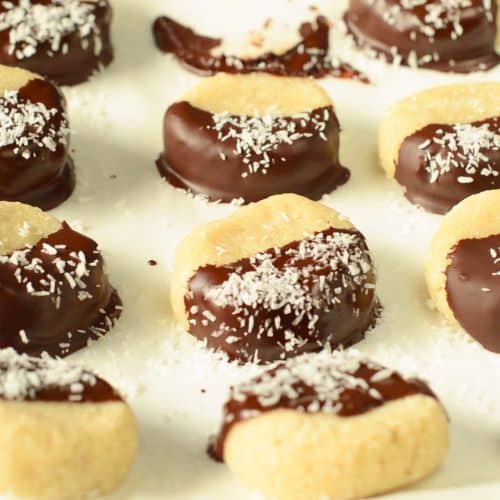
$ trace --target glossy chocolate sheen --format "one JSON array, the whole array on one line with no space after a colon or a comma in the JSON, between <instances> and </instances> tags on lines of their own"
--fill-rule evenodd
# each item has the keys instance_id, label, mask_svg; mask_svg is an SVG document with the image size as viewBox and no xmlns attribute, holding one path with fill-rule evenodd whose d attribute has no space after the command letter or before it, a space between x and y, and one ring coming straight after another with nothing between
<instances>
[{"instance_id":1,"label":"glossy chocolate sheen","mask_svg":"<svg viewBox=\"0 0 500 500\"><path fill-rule=\"evenodd\" d=\"M17 152L15 144L0 147L0 199L4 201L15 201L39 207L44 210L52 209L64 202L73 192L75 185L73 161L68 155L68 146L58 142L57 147L54 151L34 145L30 146L31 157L27 159ZM57 113L48 120L44 129L47 130L51 127L59 130L65 119L65 103L64 98L57 88L49 82L41 79L33 79L19 90L19 103L42 103L49 109L56 109Z\"/></svg>"},{"instance_id":2,"label":"glossy chocolate sheen","mask_svg":"<svg viewBox=\"0 0 500 500\"><path fill-rule=\"evenodd\" d=\"M244 400L231 398L224 404L222 426L218 434L207 450L210 456L221 463L224 459L224 447L227 436L233 427L241 422L260 414L283 409L303 411L312 404L316 404L316 410L307 414L320 414L324 404L314 388L301 381L292 386L297 397L290 397L284 394L273 404L266 406L262 405L257 396L250 392L246 394ZM396 373L377 382L372 382L372 376L380 371L362 363L356 372L352 373L354 377L361 378L367 382L370 388L375 389L382 397L381 399L373 396L369 391L362 387L350 388L345 388L339 396L339 409L334 415L340 417L348 417L361 415L377 408L388 402L414 395L421 394L436 398L434 394L424 382L417 379L406 380ZM276 369L271 370L272 374Z\"/></svg>"},{"instance_id":3,"label":"glossy chocolate sheen","mask_svg":"<svg viewBox=\"0 0 500 500\"><path fill-rule=\"evenodd\" d=\"M451 261L446 271L446 290L448 303L455 317L464 329L484 347L492 352L500 353L500 233L486 238L461 240L451 251L448 257Z\"/></svg>"},{"instance_id":4,"label":"glossy chocolate sheen","mask_svg":"<svg viewBox=\"0 0 500 500\"><path fill-rule=\"evenodd\" d=\"M420 31L417 23L428 24L425 20L428 15L426 4L439 4L438 0L427 1L413 8L394 12L395 21L392 25L386 20L390 10L401 6L402 0L352 0L344 18L348 30L358 46L372 50L392 63L394 59L394 49L402 57L401 64L411 64L411 52L415 54L419 61L418 66L435 70L465 73L492 68L500 62L500 57L495 53L497 0L491 2L491 16L486 15L483 0L471 0L471 6L459 8L460 24L464 31L458 37L454 34L455 29L452 23L435 30L434 36L428 36ZM438 60L421 61L425 56L438 54Z\"/></svg>"},{"instance_id":5,"label":"glossy chocolate sheen","mask_svg":"<svg viewBox=\"0 0 500 500\"><path fill-rule=\"evenodd\" d=\"M463 168L451 168L449 172L441 174L435 182L431 182L431 175L426 169L427 163L425 153L428 152L433 156L439 155L444 158L450 155L458 158L457 153L451 150L448 145L434 143L426 148L420 147L426 143L445 133L450 133L454 130L452 125L432 124L421 129L405 139L402 144L399 151L399 157L395 172L395 177L399 183L405 187L405 195L413 203L433 213L445 214L455 205L469 196L484 191L500 188L500 175L481 175L482 166L490 165L493 170L500 173L500 147L495 147L488 150L481 150L482 157L479 161L479 167L474 174L467 174ZM488 125L493 131L500 132L500 118L496 117L472 123L471 125L476 126ZM473 182L459 182L459 178L464 176L471 177Z\"/></svg>"},{"instance_id":6,"label":"glossy chocolate sheen","mask_svg":"<svg viewBox=\"0 0 500 500\"><path fill-rule=\"evenodd\" d=\"M21 282L16 274L19 267L11 262L0 262L0 348L13 347L17 352L37 356L45 351L52 356L65 356L85 347L90 341L99 339L112 328L114 321L121 315L121 302L116 292L109 283L103 267L103 260L94 241L74 231L65 222L60 230L41 240L29 250L28 257L29 262L37 262L44 268L45 273L36 273L24 267L21 274L23 278ZM80 289L71 284L71 280L58 271L56 258L66 262L86 262L89 275L81 278L85 286ZM54 295L39 295L29 292L27 282L34 284L36 289L47 282L49 274L61 282L60 302L58 308L53 301ZM47 254L46 245L59 249L56 255ZM78 292L82 290L89 293L90 297L83 300L79 298ZM71 267L66 263L66 270L75 269ZM25 339L20 335L20 331L24 331Z\"/></svg>"},{"instance_id":7,"label":"glossy chocolate sheen","mask_svg":"<svg viewBox=\"0 0 500 500\"><path fill-rule=\"evenodd\" d=\"M350 176L349 171L340 165L338 157L340 127L332 107L319 108L309 113L313 117L323 117L326 111L329 117L322 137L316 132L312 120L301 128L299 118L286 118L286 122L295 122L298 131L313 135L288 143L284 142L275 150L268 151L272 164L269 169L247 174L248 168L245 162L249 159L236 152L237 141L234 137L224 141L218 140L218 132L213 128L214 122L212 113L192 106L187 102L174 103L167 111L164 120L164 151L157 162L158 171L174 186L185 189L193 193L206 195L212 201L220 200L227 202L241 198L247 203L258 201L275 194L284 193L296 193L316 200L346 182ZM261 160L261 156L253 154L250 159L251 163Z\"/></svg>"},{"instance_id":8,"label":"glossy chocolate sheen","mask_svg":"<svg viewBox=\"0 0 500 500\"><path fill-rule=\"evenodd\" d=\"M189 333L206 344L211 349L225 352L231 360L250 361L265 363L296 356L303 353L321 351L327 344L336 349L341 345L346 347L361 341L377 319L380 311L374 288L354 287L342 287L343 277L350 273L346 268L341 268L333 280L326 284L332 288L339 287L343 289L338 296L339 304L326 304L321 286L321 277L328 278L332 268L327 264L307 276L299 276L297 285L305 289L316 301L315 312L318 316L313 328L309 326L310 320L305 316L297 323L298 312L293 310L293 303L287 311L287 303L271 311L257 305L245 305L239 312L232 304L221 308L206 293L227 281L231 274L235 272L240 276L254 270L250 258L244 258L235 263L219 267L212 265L202 266L189 280L187 293L184 301L189 320ZM260 253L272 256L276 268L282 273L290 268L291 257L286 252L298 250L300 241L295 241L281 247L278 255L277 249L272 248ZM319 233L326 236L338 233L357 234L360 238L360 249L367 252L366 242L360 232L331 228ZM258 330L268 323L274 325L277 317L280 325L270 333L260 334ZM253 317L250 335L246 332L239 319ZM313 261L312 257L301 259L297 265L301 270ZM374 285L375 277L371 272L368 276L369 283ZM294 340L291 344L288 332L293 332ZM237 337L237 341L230 340Z\"/></svg>"},{"instance_id":9,"label":"glossy chocolate sheen","mask_svg":"<svg viewBox=\"0 0 500 500\"><path fill-rule=\"evenodd\" d=\"M329 56L329 24L325 17L319 16L314 23L303 23L299 29L302 40L296 45L283 54L267 53L255 59L244 59L229 55L212 56L211 51L222 44L222 40L199 35L192 30L167 17L161 17L156 20L153 26L153 33L156 45L162 51L166 53L172 53L189 69L199 74L210 75L218 72L237 73L265 72L280 76L312 77L319 78L329 75L341 78L352 78L368 84L368 79L349 65L344 63L334 64Z\"/></svg>"},{"instance_id":10,"label":"glossy chocolate sheen","mask_svg":"<svg viewBox=\"0 0 500 500\"><path fill-rule=\"evenodd\" d=\"M69 49L52 54L50 41L39 45L35 54L29 58L18 59L14 53L9 53L9 29L0 32L0 64L21 67L38 74L40 74L61 85L75 85L86 81L103 66L107 66L113 61L114 53L111 38L110 27L112 19L112 10L108 1L96 3L81 1L95 6L94 11L97 27L99 31L97 44L102 45L100 52L96 55L96 42L93 34L83 39L79 33L75 32L63 37L60 44L66 44ZM31 0L32 4L50 5L53 0ZM0 3L0 14L9 10ZM8 2L19 6L19 0L12 0Z\"/></svg>"}]
</instances>

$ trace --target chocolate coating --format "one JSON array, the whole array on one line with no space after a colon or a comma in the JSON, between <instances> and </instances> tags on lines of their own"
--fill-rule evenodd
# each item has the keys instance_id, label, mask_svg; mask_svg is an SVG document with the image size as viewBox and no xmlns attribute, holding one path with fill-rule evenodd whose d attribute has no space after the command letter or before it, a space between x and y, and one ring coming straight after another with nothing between
<instances>
[{"instance_id":1,"label":"chocolate coating","mask_svg":"<svg viewBox=\"0 0 500 500\"><path fill-rule=\"evenodd\" d=\"M292 242L280 248L271 248L252 258L246 258L225 266L206 265L197 270L189 281L185 301L189 322L189 333L206 343L209 348L225 352L230 358L242 361L270 362L308 352L316 352L328 345L334 348L351 345L363 339L366 331L373 325L378 316L379 307L374 288L375 278L365 239L359 232L329 228L306 239Z\"/></svg>"},{"instance_id":2,"label":"chocolate coating","mask_svg":"<svg viewBox=\"0 0 500 500\"><path fill-rule=\"evenodd\" d=\"M468 6L450 7L440 0L427 0L413 7L402 7L403 2L399 0L352 0L344 18L348 30L359 47L369 49L391 62L397 58L402 64L438 70L465 73L492 68L500 62L500 56L495 52L497 4L494 0L489 8L483 0L471 0Z\"/></svg>"},{"instance_id":3,"label":"chocolate coating","mask_svg":"<svg viewBox=\"0 0 500 500\"><path fill-rule=\"evenodd\" d=\"M320 395L315 387L300 379L286 385L286 390L275 398L271 397L272 391L268 390L266 394L273 403L264 405L259 395L251 389L252 381L243 390L238 392L236 398L234 388L232 388L230 397L223 407L223 414L222 425L216 437L209 446L208 451L211 457L220 462L224 461L224 447L227 436L233 427L241 422L262 414L276 410L288 409L310 414L316 414L324 412L340 417L348 417L360 415L375 409L391 401L419 394L435 397L427 384L418 379L405 379L395 372L374 381L372 377L382 372L384 368L371 364L362 363L352 372L347 372L359 381L352 386L336 381L336 386L328 397L328 404L335 403L335 408L325 409L324 395ZM285 366L281 363L264 374L267 379L273 379L278 372L283 377L281 370ZM254 379L253 384L258 385L264 379L261 377Z\"/></svg>"},{"instance_id":4,"label":"chocolate coating","mask_svg":"<svg viewBox=\"0 0 500 500\"><path fill-rule=\"evenodd\" d=\"M238 140L235 136L226 139L230 130L238 131L228 123L220 132L214 128L214 114L192 106L187 102L174 103L167 111L164 120L164 151L156 163L160 173L173 185L197 194L202 194L214 201L219 200L227 202L241 198L247 203L261 200L274 194L285 193L297 193L313 199L318 199L348 181L350 172L340 165L338 156L340 127L332 106L317 109L306 115L311 117L306 123L303 118L284 117L272 127L272 135L276 138L277 132L286 130L290 126L294 126L297 133L305 134L297 140L284 141L272 148L271 137L267 144L266 157L253 151L244 155L237 146ZM261 165L256 172L248 168L257 162ZM250 121L247 130L255 130ZM320 132L316 129L318 123L322 123Z\"/></svg>"},{"instance_id":5,"label":"chocolate coating","mask_svg":"<svg viewBox=\"0 0 500 500\"><path fill-rule=\"evenodd\" d=\"M448 256L451 261L446 271L446 290L448 303L456 318L463 328L485 348L496 353L500 353L500 233L486 238L461 240L451 251Z\"/></svg>"},{"instance_id":6,"label":"chocolate coating","mask_svg":"<svg viewBox=\"0 0 500 500\"><path fill-rule=\"evenodd\" d=\"M65 356L85 347L90 341L99 339L110 330L121 313L121 302L116 292L109 283L104 270L103 260L94 241L74 231L65 222L60 230L39 241L36 245L19 250L0 258L0 348L13 347L17 352L37 356L45 351L52 356Z\"/></svg>"},{"instance_id":7,"label":"chocolate coating","mask_svg":"<svg viewBox=\"0 0 500 500\"><path fill-rule=\"evenodd\" d=\"M12 28L4 21L4 16L8 15L12 8L18 8L20 0L0 3L0 42L0 63L5 65L21 67L33 72L40 74L61 85L74 85L84 82L101 67L109 65L113 59L113 50L111 39L110 27L112 19L112 10L108 0L99 0L95 3L84 0L79 1L79 6L90 6L89 23L81 25L82 33L77 28L67 34L64 30L62 19L54 16L54 27L33 28L34 32L43 33L33 50L26 51L26 47L31 45L23 37L13 46L10 40ZM43 6L58 7L66 3L59 0L31 0L31 6ZM43 35L46 28L47 32L54 31L54 35L48 39ZM53 45L56 38L59 42L55 50ZM72 14L69 14L65 22L69 22ZM7 2L14 7L6 6ZM29 8L33 13L33 7ZM74 18L80 17L75 14Z\"/></svg>"},{"instance_id":8,"label":"chocolate coating","mask_svg":"<svg viewBox=\"0 0 500 500\"><path fill-rule=\"evenodd\" d=\"M18 104L12 105L6 102L5 98L0 98L0 104L4 110L20 111L28 104L42 103L48 110L55 110L54 114L44 122L41 133L36 133L42 141L46 138L49 130L53 130L65 138L55 140L54 150L30 142L28 146L20 147L15 143L0 147L0 199L6 201L16 201L39 207L45 210L51 209L61 204L72 194L75 184L74 168L72 159L68 156L67 122L66 118L64 97L54 85L47 81L40 79L33 79L18 91ZM27 126L26 132L33 130L31 126ZM27 157L23 154L28 153Z\"/></svg>"},{"instance_id":9,"label":"chocolate coating","mask_svg":"<svg viewBox=\"0 0 500 500\"><path fill-rule=\"evenodd\" d=\"M157 48L166 53L172 53L189 69L201 75L210 75L218 72L237 73L265 72L280 76L289 76L321 78L328 75L340 78L352 78L368 84L368 79L359 72L346 63L337 63L332 61L329 56L329 24L325 17L319 16L314 23L303 23L299 30L302 40L296 45L283 54L267 53L258 58L248 59L225 55L213 56L210 51L221 45L222 40L199 35L192 30L167 17L158 17L153 26L153 34Z\"/></svg>"},{"instance_id":10,"label":"chocolate coating","mask_svg":"<svg viewBox=\"0 0 500 500\"><path fill-rule=\"evenodd\" d=\"M500 116L468 124L451 125L431 124L421 129L405 139L400 148L398 162L396 166L395 177L406 189L406 197L413 203L422 207L431 212L443 214L468 196L487 190L500 188ZM482 143L477 132L486 131Z\"/></svg>"}]
</instances>

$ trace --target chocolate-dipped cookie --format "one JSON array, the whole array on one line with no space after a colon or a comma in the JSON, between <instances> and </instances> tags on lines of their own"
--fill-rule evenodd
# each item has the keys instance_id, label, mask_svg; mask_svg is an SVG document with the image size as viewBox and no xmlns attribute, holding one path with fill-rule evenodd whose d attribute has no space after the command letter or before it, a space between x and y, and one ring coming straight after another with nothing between
<instances>
[{"instance_id":1,"label":"chocolate-dipped cookie","mask_svg":"<svg viewBox=\"0 0 500 500\"><path fill-rule=\"evenodd\" d=\"M121 302L116 291L109 283L104 267L104 263L95 241L71 229L69 225L35 208L17 203L0 202L0 348L12 347L19 352L37 356L44 352L54 356L65 356L88 345L91 341L99 339L110 330L121 313Z\"/></svg>"},{"instance_id":2,"label":"chocolate-dipped cookie","mask_svg":"<svg viewBox=\"0 0 500 500\"><path fill-rule=\"evenodd\" d=\"M113 56L113 49L111 43L110 27L112 15L111 6L107 0L11 0L0 2L0 63L12 66L18 66L42 75L62 85L74 85L85 81L100 68L111 63Z\"/></svg>"},{"instance_id":3,"label":"chocolate-dipped cookie","mask_svg":"<svg viewBox=\"0 0 500 500\"><path fill-rule=\"evenodd\" d=\"M300 41L296 45L275 51L261 51L255 55L255 43L249 42L250 54L240 55L223 53L223 40L202 35L166 16L161 16L154 21L153 34L156 45L162 52L174 54L179 61L190 70L202 75L210 75L221 72L236 74L243 74L255 72L263 72L283 76L320 78L326 76L332 76L340 78L350 78L367 83L367 78L351 66L331 56L329 39L330 35L330 23L325 17L319 16L312 22L304 22L299 28ZM271 19L265 24L272 24Z\"/></svg>"},{"instance_id":4,"label":"chocolate-dipped cookie","mask_svg":"<svg viewBox=\"0 0 500 500\"><path fill-rule=\"evenodd\" d=\"M444 458L448 447L448 422L444 409L426 384L420 380L406 378L396 372L372 362L351 351L327 353L307 354L277 364L263 371L254 378L233 387L223 409L222 425L210 448L211 454L217 459L225 462L234 474L249 488L277 500L315 500L321 498L340 500L369 497L401 487L423 478L437 468Z\"/></svg>"},{"instance_id":5,"label":"chocolate-dipped cookie","mask_svg":"<svg viewBox=\"0 0 500 500\"><path fill-rule=\"evenodd\" d=\"M351 0L344 18L347 30L352 36L356 45L375 56L379 56L393 63L436 70L465 73L492 68L500 62L500 58L495 49L498 42L500 13L497 0L404 0Z\"/></svg>"},{"instance_id":6,"label":"chocolate-dipped cookie","mask_svg":"<svg viewBox=\"0 0 500 500\"><path fill-rule=\"evenodd\" d=\"M379 309L375 293L375 271L365 239L361 233L335 211L318 203L296 195L289 194L275 196L239 209L230 217L198 227L182 241L177 250L172 281L171 296L176 319L191 335L204 342L210 349L225 352L231 359L264 363L323 349L327 345L334 348L353 344L361 340L366 332L375 322Z\"/></svg>"},{"instance_id":7,"label":"chocolate-dipped cookie","mask_svg":"<svg viewBox=\"0 0 500 500\"><path fill-rule=\"evenodd\" d=\"M91 494L106 494L116 488L126 475L136 454L138 438L135 420L129 407L108 383L91 372L48 357L40 359L18 354L12 349L0 349L0 444L2 451L0 455L0 494L13 494L20 498L35 498L41 500L57 500L83 498Z\"/></svg>"},{"instance_id":8,"label":"chocolate-dipped cookie","mask_svg":"<svg viewBox=\"0 0 500 500\"><path fill-rule=\"evenodd\" d=\"M160 173L173 185L215 200L230 201L241 198L246 202L258 201L274 194L290 192L317 199L349 180L349 171L339 163L339 140L340 128L333 104L324 90L311 80L292 78L281 78L263 74L237 75L220 74L203 81L167 110L164 120L164 150L157 162Z\"/></svg>"},{"instance_id":9,"label":"chocolate-dipped cookie","mask_svg":"<svg viewBox=\"0 0 500 500\"><path fill-rule=\"evenodd\" d=\"M471 196L459 204L446 215L430 247L426 263L426 278L429 292L433 301L437 308L451 324L460 326L485 348L493 352L500 353L500 188Z\"/></svg>"},{"instance_id":10,"label":"chocolate-dipped cookie","mask_svg":"<svg viewBox=\"0 0 500 500\"><path fill-rule=\"evenodd\" d=\"M404 187L406 196L411 202L431 212L443 214L468 196L487 190L500 188L500 83L494 82L456 84L433 88L415 94L393 105L388 111L382 121L379 132L379 153L382 167Z\"/></svg>"},{"instance_id":11,"label":"chocolate-dipped cookie","mask_svg":"<svg viewBox=\"0 0 500 500\"><path fill-rule=\"evenodd\" d=\"M75 184L73 161L69 155L69 128L64 97L53 84L37 75L21 69L0 66L0 200L22 202L48 210L58 206L72 194Z\"/></svg>"}]
</instances>

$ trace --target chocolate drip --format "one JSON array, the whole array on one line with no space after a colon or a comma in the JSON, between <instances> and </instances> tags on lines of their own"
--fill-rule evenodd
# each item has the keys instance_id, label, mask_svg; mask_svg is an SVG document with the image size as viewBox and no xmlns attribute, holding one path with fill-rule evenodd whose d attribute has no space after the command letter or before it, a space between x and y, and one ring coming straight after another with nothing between
<instances>
[{"instance_id":1,"label":"chocolate drip","mask_svg":"<svg viewBox=\"0 0 500 500\"><path fill-rule=\"evenodd\" d=\"M274 393L269 392L265 395L274 402L270 404L263 404L259 394L252 390L252 381L235 396L235 389L231 388L231 396L224 406L223 411L222 425L217 435L210 444L208 450L209 455L217 461L223 462L225 441L233 427L239 423L262 414L276 410L288 409L310 414L326 413L341 417L348 417L360 415L375 409L391 401L419 394L436 398L434 394L423 381L416 379L405 379L395 372L390 372L377 380L377 376L387 369L374 365L361 363L355 371L347 373L357 380L356 384L337 387L327 399L329 404L335 404L333 408L326 408L324 397L319 395L316 388L303 380L296 380L288 386L286 391L273 397ZM278 372L282 378L283 363L272 369L265 374L266 379L273 379ZM264 379L260 377L253 381L256 387ZM311 360L311 371L314 371L314 360Z\"/></svg>"},{"instance_id":2,"label":"chocolate drip","mask_svg":"<svg viewBox=\"0 0 500 500\"><path fill-rule=\"evenodd\" d=\"M0 147L0 199L6 201L15 201L37 206L45 210L54 208L62 203L72 194L75 184L73 161L68 155L68 145L66 140L57 140L53 151L44 146L33 144L23 147L13 144ZM14 108L8 104L2 103L4 109L15 110L30 103L34 104L41 103L49 110L58 111L47 120L40 135L42 141L48 130L54 129L67 137L67 124L64 106L64 97L54 85L42 79L33 79L18 91L18 105ZM22 156L25 149L29 153L28 157Z\"/></svg>"},{"instance_id":3,"label":"chocolate drip","mask_svg":"<svg viewBox=\"0 0 500 500\"><path fill-rule=\"evenodd\" d=\"M282 248L271 248L252 258L244 258L235 263L219 267L212 265L202 266L189 280L185 303L189 321L189 333L207 343L208 348L225 352L231 359L264 363L295 356L303 353L321 351L327 344L333 348L351 345L363 339L366 331L374 324L379 312L379 308L374 289L375 278L365 240L359 232L330 228L305 240L292 242ZM228 300L210 295L226 285L233 292L229 284L248 278L256 272L255 283L241 290ZM270 293L268 303L263 305L265 293ZM336 239L350 242L336 245ZM258 288L265 283L271 290ZM237 303L240 296L243 303ZM352 259L346 264L345 258Z\"/></svg>"},{"instance_id":4,"label":"chocolate drip","mask_svg":"<svg viewBox=\"0 0 500 500\"><path fill-rule=\"evenodd\" d=\"M446 290L448 303L456 318L463 328L485 348L496 353L500 353L500 233L486 238L461 240L451 251L448 256L451 261L446 271Z\"/></svg>"},{"instance_id":5,"label":"chocolate drip","mask_svg":"<svg viewBox=\"0 0 500 500\"><path fill-rule=\"evenodd\" d=\"M285 193L296 193L317 200L346 182L350 176L349 170L340 165L338 156L340 127L332 106L317 109L309 113L301 113L294 117L285 117L279 120L279 124L273 125L272 134L281 133L293 126L295 131L302 135L298 140L283 141L275 149L270 143L265 155L253 151L245 155L238 149L236 137L220 140L220 135L227 136L227 130L215 130L214 114L195 107L186 102L179 102L171 106L166 113L164 123L164 150L157 162L158 171L173 185L197 194L203 194L213 201L221 200L227 202L241 198L247 203L261 200L274 194ZM259 171L250 170L258 162ZM286 131L288 136L294 135Z\"/></svg>"},{"instance_id":6,"label":"chocolate drip","mask_svg":"<svg viewBox=\"0 0 500 500\"><path fill-rule=\"evenodd\" d=\"M370 82L366 77L346 63L334 63L329 56L329 33L330 27L326 18L319 16L314 23L303 23L299 29L302 39L299 43L283 54L267 53L258 58L248 59L225 55L215 56L211 54L212 50L222 44L222 40L199 35L192 30L167 17L161 17L156 20L153 26L153 33L157 48L166 53L172 53L189 69L201 75L210 75L218 72L237 73L265 72L280 76L289 76L321 78L327 76L356 79L364 83Z\"/></svg>"},{"instance_id":7,"label":"chocolate drip","mask_svg":"<svg viewBox=\"0 0 500 500\"><path fill-rule=\"evenodd\" d=\"M25 247L0 258L0 348L12 347L18 352L38 356L45 351L52 356L66 356L87 346L90 341L99 339L110 330L121 313L121 300L109 283L104 271L103 260L94 241L74 231L64 222L61 229L45 238L32 247Z\"/></svg>"},{"instance_id":8,"label":"chocolate drip","mask_svg":"<svg viewBox=\"0 0 500 500\"><path fill-rule=\"evenodd\" d=\"M110 27L112 19L112 10L108 0L99 0L99 2L92 2L81 0L80 4L93 6L92 12L95 17L95 25L92 32L86 36L82 36L77 30L61 37L59 50L53 50L51 40L38 44L34 53L28 57L18 58L16 54L18 47L23 45L21 41L13 51L10 42L10 28L0 31L0 63L5 65L22 67L35 73L40 74L61 85L75 85L86 81L99 69L110 64L113 60L114 54L111 38ZM31 0L31 5L59 5L53 0ZM8 12L11 7L6 7L4 1L0 6L0 14ZM8 3L18 7L20 0L14 0Z\"/></svg>"},{"instance_id":9,"label":"chocolate drip","mask_svg":"<svg viewBox=\"0 0 500 500\"><path fill-rule=\"evenodd\" d=\"M420 206L433 213L443 214L468 196L487 190L500 188L500 149L498 139L494 139L493 135L500 138L500 117L496 117L468 124L449 125L431 124L421 129L405 139L400 148L398 162L396 166L395 177L406 189L406 197L413 203ZM464 129L459 134L466 136L471 126L477 131L481 128L493 136L486 142L486 147L481 147L480 139L472 137L465 146L457 138L457 130Z\"/></svg>"},{"instance_id":10,"label":"chocolate drip","mask_svg":"<svg viewBox=\"0 0 500 500\"><path fill-rule=\"evenodd\" d=\"M493 0L489 9L483 0L471 0L470 5L451 8L439 0L429 0L414 7L403 8L401 0L352 0L344 18L348 30L359 47L368 49L383 57L390 62L397 60L403 64L442 71L465 73L492 68L500 62L500 56L495 52L497 5Z\"/></svg>"}]
</instances>

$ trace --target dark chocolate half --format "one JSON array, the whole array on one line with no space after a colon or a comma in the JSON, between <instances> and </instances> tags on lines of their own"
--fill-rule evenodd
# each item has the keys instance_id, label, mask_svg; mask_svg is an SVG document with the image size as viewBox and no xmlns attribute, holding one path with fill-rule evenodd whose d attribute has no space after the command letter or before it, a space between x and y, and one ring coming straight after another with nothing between
<instances>
[{"instance_id":1,"label":"dark chocolate half","mask_svg":"<svg viewBox=\"0 0 500 500\"><path fill-rule=\"evenodd\" d=\"M46 357L41 359L19 354L14 350L10 348L1 350L0 355L0 400L7 401L40 402L98 403L116 401L122 401L121 396L107 382L91 372L78 367L69 365L62 361Z\"/></svg>"},{"instance_id":2,"label":"dark chocolate half","mask_svg":"<svg viewBox=\"0 0 500 500\"><path fill-rule=\"evenodd\" d=\"M259 117L216 115L193 106L187 102L174 103L167 111L164 120L164 151L157 162L158 171L173 185L193 193L207 196L210 200L230 202L235 199L243 199L246 203L258 201L275 194L286 193L296 193L316 200L346 182L350 176L349 170L340 165L338 156L340 127L332 106L315 109L307 113L299 113L291 117Z\"/></svg>"},{"instance_id":3,"label":"dark chocolate half","mask_svg":"<svg viewBox=\"0 0 500 500\"><path fill-rule=\"evenodd\" d=\"M500 63L500 56L495 52L497 8L497 1L472 0L451 6L448 2L441 0L431 0L415 2L404 2L400 0L351 0L350 5L344 17L347 29L359 47L369 50L391 62L397 62L414 67L463 73L489 69Z\"/></svg>"},{"instance_id":4,"label":"dark chocolate half","mask_svg":"<svg viewBox=\"0 0 500 500\"><path fill-rule=\"evenodd\" d=\"M117 293L109 283L105 273L103 260L96 243L91 239L72 230L67 224L63 223L63 228L34 244L0 257L0 348L12 347L18 352L38 356L45 352L52 356L65 356L87 346L89 342L101 338L110 330L121 313L121 302Z\"/></svg>"},{"instance_id":5,"label":"dark chocolate half","mask_svg":"<svg viewBox=\"0 0 500 500\"><path fill-rule=\"evenodd\" d=\"M464 329L485 348L496 353L500 353L500 233L486 238L460 240L451 251L448 256L451 261L446 271L446 290L448 303L455 317Z\"/></svg>"},{"instance_id":6,"label":"dark chocolate half","mask_svg":"<svg viewBox=\"0 0 500 500\"><path fill-rule=\"evenodd\" d=\"M300 26L301 41L296 45L283 54L267 53L258 58L246 59L228 55L213 56L211 50L221 45L222 40L199 35L189 28L178 23L170 18L164 16L157 18L153 26L153 33L156 45L162 52L174 54L187 68L201 75L210 75L218 72L237 73L265 72L280 76L291 76L320 78L326 76L332 76L340 78L351 78L368 84L368 78L346 63L331 60L329 53L329 37L330 27L326 18L319 16L314 23L305 23Z\"/></svg>"},{"instance_id":7,"label":"dark chocolate half","mask_svg":"<svg viewBox=\"0 0 500 500\"><path fill-rule=\"evenodd\" d=\"M111 41L110 27L112 18L112 10L108 0L100 0L93 2L82 0L65 1L61 0L32 0L28 2L14 0L7 2L0 2L0 63L11 66L17 66L45 76L61 85L74 85L88 80L90 76L102 67L110 64L113 59L113 49Z\"/></svg>"},{"instance_id":8,"label":"dark chocolate half","mask_svg":"<svg viewBox=\"0 0 500 500\"><path fill-rule=\"evenodd\" d=\"M494 117L469 124L457 124L453 125L431 124L417 131L405 139L400 147L395 173L395 177L405 188L407 198L413 203L422 207L431 212L443 214L468 196L484 191L500 188L500 117Z\"/></svg>"},{"instance_id":9,"label":"dark chocolate half","mask_svg":"<svg viewBox=\"0 0 500 500\"><path fill-rule=\"evenodd\" d=\"M7 91L0 98L0 127L3 139L0 144L0 199L6 201L17 201L49 210L61 204L72 194L75 184L73 161L68 155L69 143L69 132L64 97L52 83L41 79L34 79L17 91Z\"/></svg>"},{"instance_id":10,"label":"dark chocolate half","mask_svg":"<svg viewBox=\"0 0 500 500\"><path fill-rule=\"evenodd\" d=\"M360 232L330 228L299 241L295 241L279 248L271 248L256 255L225 266L206 265L197 270L190 280L184 302L189 322L189 332L213 350L225 352L229 357L243 362L254 361L261 364L320 350L328 345L334 348L351 345L361 340L378 317L379 307L375 292L375 274L365 239Z\"/></svg>"},{"instance_id":11,"label":"dark chocolate half","mask_svg":"<svg viewBox=\"0 0 500 500\"><path fill-rule=\"evenodd\" d=\"M358 359L347 352L303 356L279 363L250 381L231 388L230 396L223 408L222 426L207 450L214 460L223 461L225 441L232 428L241 422L275 410L285 409L310 414L324 413L342 417L349 417L364 414L381 406L388 402L418 394L436 397L425 382L417 379L406 379L397 373L367 360Z\"/></svg>"}]
</instances>

